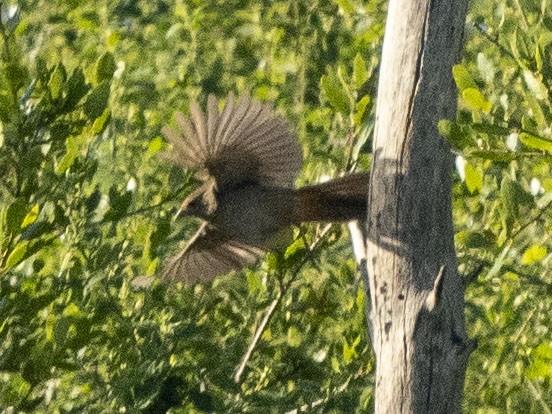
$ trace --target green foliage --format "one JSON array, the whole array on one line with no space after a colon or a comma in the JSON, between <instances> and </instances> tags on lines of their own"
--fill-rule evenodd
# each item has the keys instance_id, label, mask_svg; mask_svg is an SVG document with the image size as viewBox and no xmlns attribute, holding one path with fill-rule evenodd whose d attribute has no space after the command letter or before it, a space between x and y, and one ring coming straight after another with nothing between
<instances>
[{"instance_id":1,"label":"green foliage","mask_svg":"<svg viewBox=\"0 0 552 414\"><path fill-rule=\"evenodd\" d=\"M165 145L159 131L177 109L186 109L191 98L204 102L208 93L249 92L259 99L270 99L297 124L307 161L300 181L312 182L324 174L335 174L357 163L367 165L366 148L373 116L373 93L383 24L368 14L381 14L382 2L245 2L228 2L222 9L219 2L52 2L33 0L20 3L18 21L2 19L0 82L0 330L0 407L21 412L231 412L288 411L311 405L333 412L364 411L371 403L372 366L364 319L365 298L356 276L347 239L340 228L305 227L285 252L270 254L257 271L248 270L193 289L161 284L157 277L163 258L193 234L197 224L192 220L171 220L181 199L195 186L189 175L161 161ZM270 304L275 303L268 323L238 378L237 371ZM342 105L336 112L335 96L319 89L325 77L339 83ZM2 3L3 16L19 9Z\"/></svg>"},{"instance_id":2,"label":"green foliage","mask_svg":"<svg viewBox=\"0 0 552 414\"><path fill-rule=\"evenodd\" d=\"M467 318L470 334L478 339L479 347L472 355L465 388L465 407L467 412L550 412L552 405L552 363L548 357L542 357L541 351L550 348L552 303L551 257L552 238L552 171L550 154L552 113L551 108L552 74L549 63L552 57L552 12L546 2L508 1L490 3L472 2L467 24L467 43L462 62L454 68L454 78L460 92L459 110L456 122L441 122L440 130L450 141L461 158L457 164L461 180L454 188L454 213L457 230L456 238L461 270L468 276L467 299Z\"/></svg>"},{"instance_id":3,"label":"green foliage","mask_svg":"<svg viewBox=\"0 0 552 414\"><path fill-rule=\"evenodd\" d=\"M156 276L163 259L194 233L198 224L191 220L171 220L180 201L195 185L190 176L162 162L165 145L159 131L177 109L186 111L192 98L204 103L208 94L249 93L259 99L270 100L296 124L306 159L299 185L359 164L367 169L385 6L380 0L294 1L65 1L27 0L16 4L1 2L0 49L0 355L0 407L20 412L238 412L370 412L374 370L364 318L365 300L344 229L307 226L295 231L295 241L283 252L271 253L259 267L192 288L162 285ZM467 42L463 59L453 70L461 102L457 119L438 124L458 155L458 176L454 188L454 213L460 270L467 282L467 317L470 333L480 342L471 359L466 384L465 412L547 413L552 405L551 308L552 196L551 160L552 16L546 2L502 0L494 3L472 1L466 30ZM258 342L253 339L267 317Z\"/></svg>"}]
</instances>

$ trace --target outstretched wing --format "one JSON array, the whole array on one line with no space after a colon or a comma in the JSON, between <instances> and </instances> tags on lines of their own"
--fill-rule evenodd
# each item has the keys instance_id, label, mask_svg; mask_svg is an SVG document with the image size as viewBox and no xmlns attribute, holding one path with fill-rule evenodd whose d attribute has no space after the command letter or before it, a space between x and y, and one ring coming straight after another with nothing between
<instances>
[{"instance_id":1,"label":"outstretched wing","mask_svg":"<svg viewBox=\"0 0 552 414\"><path fill-rule=\"evenodd\" d=\"M236 102L232 94L230 94L222 111L217 110L219 106L215 96L209 95L206 115L195 102L190 105L190 119L181 113L176 113L177 130L165 126L162 132L174 148L166 157L184 169L196 169L202 174L206 173L215 178L217 188L221 191L245 183L253 183L273 187L292 187L302 163L302 152L297 137L292 131L284 118L275 113L271 106L253 100L248 96L243 96Z\"/></svg>"},{"instance_id":2,"label":"outstretched wing","mask_svg":"<svg viewBox=\"0 0 552 414\"><path fill-rule=\"evenodd\" d=\"M169 260L164 268L163 279L170 281L183 281L188 284L193 284L197 282L206 282L219 275L223 275L233 270L237 270L256 262L265 252L261 249L228 239L219 231L205 222L186 247L178 254Z\"/></svg>"}]
</instances>

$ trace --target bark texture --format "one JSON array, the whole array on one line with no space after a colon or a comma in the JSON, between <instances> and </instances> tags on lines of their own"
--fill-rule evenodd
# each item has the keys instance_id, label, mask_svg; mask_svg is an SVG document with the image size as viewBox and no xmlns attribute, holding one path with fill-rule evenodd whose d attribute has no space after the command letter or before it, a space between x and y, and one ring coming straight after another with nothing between
<instances>
[{"instance_id":1,"label":"bark texture","mask_svg":"<svg viewBox=\"0 0 552 414\"><path fill-rule=\"evenodd\" d=\"M464 291L457 269L453 238L450 192L451 188L452 156L446 142L438 133L437 124L440 119L454 119L457 95L452 76L452 67L458 59L461 48L467 1L463 0L390 0L380 72L374 141L374 159L372 170L366 240L370 295L369 322L377 364L375 399L375 413L460 413L465 372L470 346L464 323Z\"/></svg>"}]
</instances>

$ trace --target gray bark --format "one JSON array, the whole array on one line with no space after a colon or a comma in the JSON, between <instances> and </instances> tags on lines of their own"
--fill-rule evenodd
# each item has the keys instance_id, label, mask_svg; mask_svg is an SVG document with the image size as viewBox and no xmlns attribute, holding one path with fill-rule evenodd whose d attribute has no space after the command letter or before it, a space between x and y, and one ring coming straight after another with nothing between
<instances>
[{"instance_id":1,"label":"gray bark","mask_svg":"<svg viewBox=\"0 0 552 414\"><path fill-rule=\"evenodd\" d=\"M463 287L457 269L453 238L450 192L451 188L452 156L448 145L438 133L437 122L443 118L454 119L457 95L452 78L452 67L458 59L461 48L467 0L390 0L380 72L367 229L367 267L369 283L370 307L367 313L377 365L375 397L375 413L460 413L466 365L471 346L465 332Z\"/></svg>"}]
</instances>

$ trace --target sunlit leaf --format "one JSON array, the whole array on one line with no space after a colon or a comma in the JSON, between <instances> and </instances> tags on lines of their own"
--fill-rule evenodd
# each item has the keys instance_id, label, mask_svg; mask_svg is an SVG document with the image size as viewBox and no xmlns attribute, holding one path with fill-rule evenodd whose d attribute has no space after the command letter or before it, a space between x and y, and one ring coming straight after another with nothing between
<instances>
[{"instance_id":1,"label":"sunlit leaf","mask_svg":"<svg viewBox=\"0 0 552 414\"><path fill-rule=\"evenodd\" d=\"M491 102L487 101L479 90L475 88L467 88L462 91L462 96L467 103L469 104L472 109L479 110L483 111L485 113L489 113L492 108Z\"/></svg>"},{"instance_id":2,"label":"sunlit leaf","mask_svg":"<svg viewBox=\"0 0 552 414\"><path fill-rule=\"evenodd\" d=\"M38 216L39 211L39 207L36 203L27 214L24 219L21 225L21 228L24 228L35 222Z\"/></svg>"},{"instance_id":3,"label":"sunlit leaf","mask_svg":"<svg viewBox=\"0 0 552 414\"><path fill-rule=\"evenodd\" d=\"M50 242L41 241L25 240L18 243L10 254L7 258L5 268L10 269L16 266L20 263L34 254Z\"/></svg>"},{"instance_id":4,"label":"sunlit leaf","mask_svg":"<svg viewBox=\"0 0 552 414\"><path fill-rule=\"evenodd\" d=\"M349 99L338 79L334 73L331 72L326 75L322 76L321 81L321 87L326 97L331 105L337 110L345 114L349 114Z\"/></svg>"},{"instance_id":5,"label":"sunlit leaf","mask_svg":"<svg viewBox=\"0 0 552 414\"><path fill-rule=\"evenodd\" d=\"M483 184L483 177L482 173L475 168L469 163L465 167L465 182L468 189L472 193L481 191Z\"/></svg>"},{"instance_id":6,"label":"sunlit leaf","mask_svg":"<svg viewBox=\"0 0 552 414\"><path fill-rule=\"evenodd\" d=\"M552 377L552 366L549 361L546 361L539 359L532 361L528 368L525 371L525 375L531 380L536 380L540 379Z\"/></svg>"},{"instance_id":7,"label":"sunlit leaf","mask_svg":"<svg viewBox=\"0 0 552 414\"><path fill-rule=\"evenodd\" d=\"M540 262L547 254L547 250L545 246L537 245L532 245L525 250L522 256L521 260L524 265L529 265Z\"/></svg>"},{"instance_id":8,"label":"sunlit leaf","mask_svg":"<svg viewBox=\"0 0 552 414\"><path fill-rule=\"evenodd\" d=\"M525 145L529 147L550 153L552 153L552 140L541 138L524 132L520 134L520 141Z\"/></svg>"},{"instance_id":9,"label":"sunlit leaf","mask_svg":"<svg viewBox=\"0 0 552 414\"><path fill-rule=\"evenodd\" d=\"M458 64L453 66L453 76L457 86L460 91L462 92L467 89L472 88L476 88L476 85L474 81L469 72L465 66L460 64Z\"/></svg>"},{"instance_id":10,"label":"sunlit leaf","mask_svg":"<svg viewBox=\"0 0 552 414\"><path fill-rule=\"evenodd\" d=\"M366 64L361 54L357 53L353 61L353 80L355 89L359 89L368 79L369 73L366 67Z\"/></svg>"}]
</instances>

